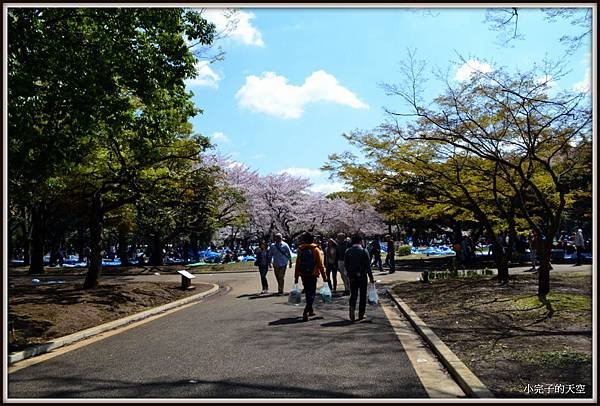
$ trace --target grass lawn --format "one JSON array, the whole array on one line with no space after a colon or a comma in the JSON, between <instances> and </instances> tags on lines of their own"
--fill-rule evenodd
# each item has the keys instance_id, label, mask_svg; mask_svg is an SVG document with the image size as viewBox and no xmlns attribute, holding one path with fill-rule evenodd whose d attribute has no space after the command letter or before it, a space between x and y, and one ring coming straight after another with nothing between
<instances>
[{"instance_id":1,"label":"grass lawn","mask_svg":"<svg viewBox=\"0 0 600 406\"><path fill-rule=\"evenodd\" d=\"M590 272L552 272L551 277L551 292L543 301L537 297L537 275L514 275L507 286L501 286L489 276L437 279L429 283L413 282L396 285L394 290L448 346L490 389L497 397L546 398L590 398L592 394L592 280Z\"/></svg>"}]
</instances>

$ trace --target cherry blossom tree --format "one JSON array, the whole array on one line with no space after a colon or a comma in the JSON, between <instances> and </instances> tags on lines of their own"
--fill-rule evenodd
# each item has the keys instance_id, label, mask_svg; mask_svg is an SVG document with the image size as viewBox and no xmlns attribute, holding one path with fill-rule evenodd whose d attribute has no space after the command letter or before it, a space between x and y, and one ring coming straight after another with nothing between
<instances>
[{"instance_id":1,"label":"cherry blossom tree","mask_svg":"<svg viewBox=\"0 0 600 406\"><path fill-rule=\"evenodd\" d=\"M339 197L331 199L322 194L310 191L311 183L308 179L284 173L261 176L250 168L227 157L214 155L204 160L220 170L219 182L222 193L217 217L220 221L221 228L217 236L218 240L249 239L260 239L271 240L275 233L280 232L287 240L292 241L305 231L321 235L331 235L341 232L348 234L359 232L369 235L382 234L385 230L385 225L381 217L372 206L366 203L360 204L352 204Z\"/></svg>"}]
</instances>

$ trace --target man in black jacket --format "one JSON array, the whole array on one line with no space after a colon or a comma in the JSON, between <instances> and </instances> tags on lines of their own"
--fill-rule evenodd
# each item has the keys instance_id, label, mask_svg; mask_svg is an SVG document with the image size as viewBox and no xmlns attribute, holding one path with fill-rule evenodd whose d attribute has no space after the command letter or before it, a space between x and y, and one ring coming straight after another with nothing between
<instances>
[{"instance_id":1,"label":"man in black jacket","mask_svg":"<svg viewBox=\"0 0 600 406\"><path fill-rule=\"evenodd\" d=\"M346 250L344 258L345 269L348 275L350 286L350 299L349 316L351 321L355 321L355 312L357 297L360 293L358 321L364 318L366 307L367 285L367 274L371 283L374 283L368 251L363 248L361 244L363 238L359 235L353 235L351 241L352 246Z\"/></svg>"}]
</instances>

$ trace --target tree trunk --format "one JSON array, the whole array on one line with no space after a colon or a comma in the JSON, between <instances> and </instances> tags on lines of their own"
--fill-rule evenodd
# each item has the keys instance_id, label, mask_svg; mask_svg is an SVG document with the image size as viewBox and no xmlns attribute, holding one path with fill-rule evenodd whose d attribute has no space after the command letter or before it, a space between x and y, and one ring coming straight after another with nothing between
<instances>
[{"instance_id":1,"label":"tree trunk","mask_svg":"<svg viewBox=\"0 0 600 406\"><path fill-rule=\"evenodd\" d=\"M102 268L102 232L104 216L102 198L99 196L95 195L92 202L90 221L90 255L89 268L84 282L83 289L95 289L98 285L98 281Z\"/></svg>"},{"instance_id":2,"label":"tree trunk","mask_svg":"<svg viewBox=\"0 0 600 406\"><path fill-rule=\"evenodd\" d=\"M509 264L510 256L506 254L502 255L501 255L496 259L496 263L498 270L498 281L501 283L508 283L509 277Z\"/></svg>"},{"instance_id":3,"label":"tree trunk","mask_svg":"<svg viewBox=\"0 0 600 406\"><path fill-rule=\"evenodd\" d=\"M492 244L493 250L494 261L498 270L498 276L497 274L498 282L503 284L508 283L509 277L509 265L511 253L510 247L505 247L502 238L497 237L495 234L490 234L493 242Z\"/></svg>"},{"instance_id":4,"label":"tree trunk","mask_svg":"<svg viewBox=\"0 0 600 406\"><path fill-rule=\"evenodd\" d=\"M550 280L549 276L551 264L550 263L551 257L552 239L547 239L540 242L539 247L539 251L540 261L538 269L538 296L544 298L550 291Z\"/></svg>"},{"instance_id":5,"label":"tree trunk","mask_svg":"<svg viewBox=\"0 0 600 406\"><path fill-rule=\"evenodd\" d=\"M192 259L197 261L198 257L199 246L198 241L198 237L196 232L192 232L191 236L190 237L190 242L192 253Z\"/></svg>"},{"instance_id":6,"label":"tree trunk","mask_svg":"<svg viewBox=\"0 0 600 406\"><path fill-rule=\"evenodd\" d=\"M121 266L129 266L128 243L128 234L125 230L119 229L118 234L118 256L121 262Z\"/></svg>"},{"instance_id":7,"label":"tree trunk","mask_svg":"<svg viewBox=\"0 0 600 406\"><path fill-rule=\"evenodd\" d=\"M85 229L82 224L78 226L77 239L77 252L79 257L78 261L83 263L85 256L85 239L84 237Z\"/></svg>"},{"instance_id":8,"label":"tree trunk","mask_svg":"<svg viewBox=\"0 0 600 406\"><path fill-rule=\"evenodd\" d=\"M163 259L162 250L163 246L158 233L155 233L152 239L151 255L150 260L150 265L155 266L163 266Z\"/></svg>"},{"instance_id":9,"label":"tree trunk","mask_svg":"<svg viewBox=\"0 0 600 406\"><path fill-rule=\"evenodd\" d=\"M30 264L30 256L28 238L29 233L28 232L27 221L25 220L20 224L21 230L21 240L19 244L19 248L23 248L23 262L24 260L23 266L29 266Z\"/></svg>"},{"instance_id":10,"label":"tree trunk","mask_svg":"<svg viewBox=\"0 0 600 406\"><path fill-rule=\"evenodd\" d=\"M30 260L29 274L39 274L44 272L44 265L43 261L45 232L44 227L44 219L41 207L34 205L31 211L31 224L29 232L28 245Z\"/></svg>"},{"instance_id":11,"label":"tree trunk","mask_svg":"<svg viewBox=\"0 0 600 406\"><path fill-rule=\"evenodd\" d=\"M190 257L189 258L190 245L189 241L185 240L184 241L182 245L182 259L187 262L189 261Z\"/></svg>"}]
</instances>

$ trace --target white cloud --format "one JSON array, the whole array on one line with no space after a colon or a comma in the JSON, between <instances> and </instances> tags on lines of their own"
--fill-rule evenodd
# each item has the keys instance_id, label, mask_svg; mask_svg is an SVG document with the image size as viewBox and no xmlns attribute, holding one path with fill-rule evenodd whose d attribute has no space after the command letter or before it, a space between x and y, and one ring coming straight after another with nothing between
<instances>
[{"instance_id":1,"label":"white cloud","mask_svg":"<svg viewBox=\"0 0 600 406\"><path fill-rule=\"evenodd\" d=\"M313 178L322 176L323 172L321 170L317 169L305 168L291 167L286 169L285 169L278 172L279 174L286 173L293 176L307 178Z\"/></svg>"},{"instance_id":2,"label":"white cloud","mask_svg":"<svg viewBox=\"0 0 600 406\"><path fill-rule=\"evenodd\" d=\"M463 81L467 80L476 72L488 73L493 71L493 68L488 63L482 62L475 60L469 60L463 64L456 72L455 79L459 81Z\"/></svg>"},{"instance_id":3,"label":"white cloud","mask_svg":"<svg viewBox=\"0 0 600 406\"><path fill-rule=\"evenodd\" d=\"M330 183L326 183L316 184L310 187L309 189L314 192L328 194L332 193L346 190L346 188L344 184L339 182L334 182Z\"/></svg>"},{"instance_id":4,"label":"white cloud","mask_svg":"<svg viewBox=\"0 0 600 406\"><path fill-rule=\"evenodd\" d=\"M591 93L591 69L588 67L586 71L582 80L578 82L573 85L573 90L579 92Z\"/></svg>"},{"instance_id":5,"label":"white cloud","mask_svg":"<svg viewBox=\"0 0 600 406\"><path fill-rule=\"evenodd\" d=\"M307 179L311 182L310 191L318 193L328 194L336 192L343 191L347 189L344 183L338 182L327 182L327 174L319 169L295 167L291 167L280 171L279 170L278 174L286 173L290 175Z\"/></svg>"},{"instance_id":6,"label":"white cloud","mask_svg":"<svg viewBox=\"0 0 600 406\"><path fill-rule=\"evenodd\" d=\"M336 77L320 69L307 77L301 86L288 84L288 79L273 72L265 72L262 77L252 75L246 77L246 82L236 95L240 106L255 112L260 112L287 119L298 118L303 114L305 105L313 102L324 101L345 105L358 109L369 109L368 105L359 100L356 95L339 84Z\"/></svg>"},{"instance_id":7,"label":"white cloud","mask_svg":"<svg viewBox=\"0 0 600 406\"><path fill-rule=\"evenodd\" d=\"M220 132L214 132L211 136L210 138L215 142L218 142L228 144L231 142L230 140L224 133Z\"/></svg>"},{"instance_id":8,"label":"white cloud","mask_svg":"<svg viewBox=\"0 0 600 406\"><path fill-rule=\"evenodd\" d=\"M252 156L251 155L251 159L253 159L257 160L265 158L265 154L259 153L260 154L256 154Z\"/></svg>"},{"instance_id":9,"label":"white cloud","mask_svg":"<svg viewBox=\"0 0 600 406\"><path fill-rule=\"evenodd\" d=\"M213 71L209 65L209 61L197 61L195 65L197 73L197 77L193 79L186 81L187 86L206 86L214 88L218 88L218 82L223 78Z\"/></svg>"},{"instance_id":10,"label":"white cloud","mask_svg":"<svg viewBox=\"0 0 600 406\"><path fill-rule=\"evenodd\" d=\"M252 25L251 20L255 17L253 13L238 10L226 9L209 8L204 10L202 16L215 25L218 32L223 33L227 37L247 45L263 47L264 43L261 33Z\"/></svg>"}]
</instances>

